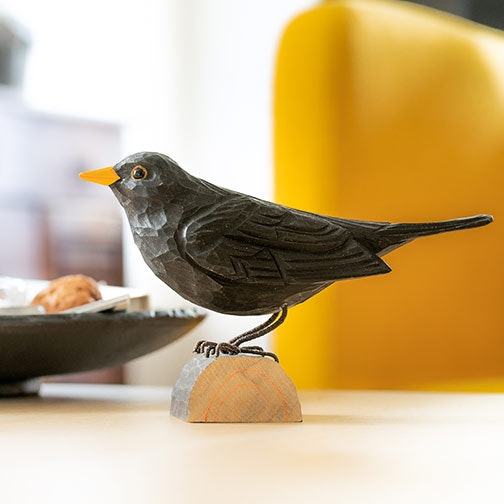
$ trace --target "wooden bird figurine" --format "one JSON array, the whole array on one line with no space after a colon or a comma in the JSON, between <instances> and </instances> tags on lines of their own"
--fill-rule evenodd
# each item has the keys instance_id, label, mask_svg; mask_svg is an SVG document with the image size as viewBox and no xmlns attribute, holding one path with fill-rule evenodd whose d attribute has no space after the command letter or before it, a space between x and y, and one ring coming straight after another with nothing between
<instances>
[{"instance_id":1,"label":"wooden bird figurine","mask_svg":"<svg viewBox=\"0 0 504 504\"><path fill-rule=\"evenodd\" d=\"M224 343L200 341L195 348L196 352L210 355L247 353L277 357L259 347L244 344L273 330L285 320L288 308L304 301L338 280L387 273L391 270L381 257L418 237L483 226L493 221L491 216L483 215L432 223L396 224L343 219L297 210L216 186L185 172L175 161L160 153L141 152L127 157L114 166L82 173L80 178L109 186L126 213L135 242L148 266L165 283L192 303L217 312L239 315L273 314L265 323Z\"/></svg>"}]
</instances>

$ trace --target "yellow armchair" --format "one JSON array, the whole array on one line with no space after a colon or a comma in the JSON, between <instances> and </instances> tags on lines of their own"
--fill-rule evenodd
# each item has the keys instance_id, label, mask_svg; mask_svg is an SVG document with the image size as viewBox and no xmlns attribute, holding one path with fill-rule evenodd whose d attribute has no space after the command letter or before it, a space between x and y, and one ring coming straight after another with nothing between
<instances>
[{"instance_id":1,"label":"yellow armchair","mask_svg":"<svg viewBox=\"0 0 504 504\"><path fill-rule=\"evenodd\" d=\"M378 221L421 221L446 219L480 213L494 214L495 223L481 229L421 239L388 255L386 260L393 270L389 275L340 282L291 311L287 323L276 332L275 346L283 365L298 387L422 389L504 390L504 292L504 33L459 18L406 2L379 0L343 0L326 2L298 16L286 28L279 47L275 80L274 125L276 201L283 204L335 216Z\"/></svg>"}]
</instances>

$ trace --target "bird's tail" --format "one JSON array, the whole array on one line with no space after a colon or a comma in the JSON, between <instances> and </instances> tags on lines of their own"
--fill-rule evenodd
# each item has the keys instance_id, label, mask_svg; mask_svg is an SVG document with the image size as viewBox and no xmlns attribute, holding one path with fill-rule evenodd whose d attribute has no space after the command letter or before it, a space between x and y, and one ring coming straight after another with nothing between
<instances>
[{"instance_id":1,"label":"bird's tail","mask_svg":"<svg viewBox=\"0 0 504 504\"><path fill-rule=\"evenodd\" d=\"M480 227L493 222L493 216L483 214L470 217L456 219L429 223L414 223L410 224L406 223L390 224L385 225L375 230L377 240L375 245L378 245L376 252L380 256L419 237L428 236L448 232Z\"/></svg>"}]
</instances>

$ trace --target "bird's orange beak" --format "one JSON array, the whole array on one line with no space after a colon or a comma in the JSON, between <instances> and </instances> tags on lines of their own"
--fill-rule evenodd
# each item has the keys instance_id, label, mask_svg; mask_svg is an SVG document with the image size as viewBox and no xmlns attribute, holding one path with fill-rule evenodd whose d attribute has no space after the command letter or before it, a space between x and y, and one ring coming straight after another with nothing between
<instances>
[{"instance_id":1,"label":"bird's orange beak","mask_svg":"<svg viewBox=\"0 0 504 504\"><path fill-rule=\"evenodd\" d=\"M119 176L112 166L108 167L79 173L79 177L84 180L108 186L119 180L120 178Z\"/></svg>"}]
</instances>

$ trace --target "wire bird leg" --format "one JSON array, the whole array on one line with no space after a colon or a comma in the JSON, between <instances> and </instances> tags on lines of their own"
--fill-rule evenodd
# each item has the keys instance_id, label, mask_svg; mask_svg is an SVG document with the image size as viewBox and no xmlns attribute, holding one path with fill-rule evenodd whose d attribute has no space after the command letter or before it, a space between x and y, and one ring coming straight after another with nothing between
<instances>
[{"instance_id":1,"label":"wire bird leg","mask_svg":"<svg viewBox=\"0 0 504 504\"><path fill-rule=\"evenodd\" d=\"M213 356L217 357L222 354L227 355L236 355L241 353L264 356L273 358L276 362L280 362L275 353L265 351L261 346L242 346L243 344L265 335L272 331L282 324L285 320L287 315L287 305L283 304L279 311L275 312L270 318L258 326L235 337L228 342L218 343L202 340L197 343L193 351L196 353L203 354L207 357Z\"/></svg>"}]
</instances>

